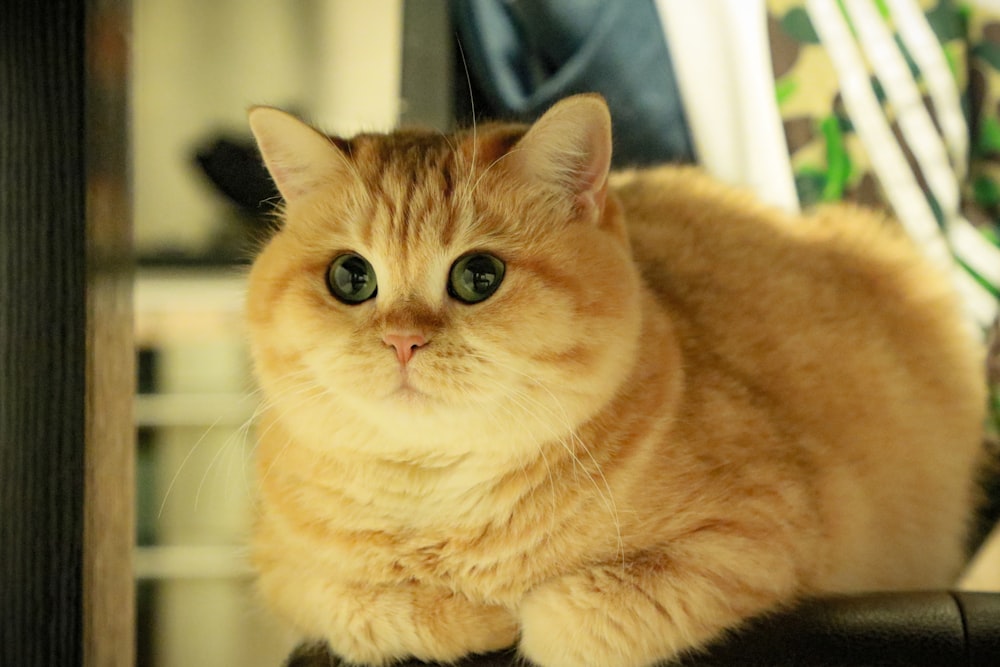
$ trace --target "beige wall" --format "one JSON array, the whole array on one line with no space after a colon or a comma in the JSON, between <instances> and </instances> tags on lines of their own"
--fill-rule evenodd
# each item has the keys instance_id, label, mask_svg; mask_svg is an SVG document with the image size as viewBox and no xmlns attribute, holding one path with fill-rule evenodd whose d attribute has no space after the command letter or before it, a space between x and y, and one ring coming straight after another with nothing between
<instances>
[{"instance_id":1,"label":"beige wall","mask_svg":"<svg viewBox=\"0 0 1000 667\"><path fill-rule=\"evenodd\" d=\"M211 188L192 163L196 147L221 132L249 138L245 118L248 105L270 104L296 110L329 132L352 134L363 129L390 129L398 121L401 62L402 0L134 0L132 122L135 235L140 254L171 246L195 253L219 235L232 218L232 206ZM157 543L136 552L137 577L155 584L152 615L138 631L152 647L154 667L272 667L280 664L292 641L255 601L244 555L252 507L249 452L254 444L247 419L254 409L240 322L242 284L238 271L224 269L198 273L141 269L135 291L138 343L159 350L159 395L137 397L139 423L156 430L150 453L155 471L144 492L151 497Z\"/></svg>"},{"instance_id":2,"label":"beige wall","mask_svg":"<svg viewBox=\"0 0 1000 667\"><path fill-rule=\"evenodd\" d=\"M395 124L399 111L402 0L136 0L134 10L133 136L136 239L140 253L162 246L199 247L210 240L228 211L226 203L215 194L191 165L195 147L220 131L245 132L245 110L253 103L295 108L328 131L349 134L362 129L387 129Z\"/></svg>"}]
</instances>

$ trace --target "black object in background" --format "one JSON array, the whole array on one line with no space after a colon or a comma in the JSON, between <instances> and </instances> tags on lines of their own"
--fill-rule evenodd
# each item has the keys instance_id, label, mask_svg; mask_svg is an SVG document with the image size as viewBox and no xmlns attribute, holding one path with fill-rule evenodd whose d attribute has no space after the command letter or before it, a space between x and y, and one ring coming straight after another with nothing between
<instances>
[{"instance_id":1,"label":"black object in background","mask_svg":"<svg viewBox=\"0 0 1000 667\"><path fill-rule=\"evenodd\" d=\"M456 54L454 92L457 122L465 127L471 124L473 106L476 120L495 118L531 122L560 98L579 92L599 92L607 99L613 120L613 166L622 167L668 162L693 162L694 152L659 15L653 0L451 0L451 16L460 45Z\"/></svg>"},{"instance_id":2,"label":"black object in background","mask_svg":"<svg viewBox=\"0 0 1000 667\"><path fill-rule=\"evenodd\" d=\"M262 216L271 212L280 200L280 196L262 161L254 142L249 138L242 140L225 137L217 137L196 151L195 159L201 170L220 192L239 207L244 213L252 217Z\"/></svg>"}]
</instances>

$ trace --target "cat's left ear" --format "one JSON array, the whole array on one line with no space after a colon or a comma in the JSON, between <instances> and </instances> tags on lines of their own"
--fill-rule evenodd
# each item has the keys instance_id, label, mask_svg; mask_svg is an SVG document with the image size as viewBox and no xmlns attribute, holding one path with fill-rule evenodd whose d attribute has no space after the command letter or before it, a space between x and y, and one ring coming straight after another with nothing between
<instances>
[{"instance_id":1,"label":"cat's left ear","mask_svg":"<svg viewBox=\"0 0 1000 667\"><path fill-rule=\"evenodd\" d=\"M249 112L249 123L268 171L286 202L290 202L313 189L349 176L347 158L330 139L293 115L271 107L252 107Z\"/></svg>"},{"instance_id":2,"label":"cat's left ear","mask_svg":"<svg viewBox=\"0 0 1000 667\"><path fill-rule=\"evenodd\" d=\"M557 103L538 119L514 147L510 156L518 166L519 170L532 181L554 186L572 197L577 205L585 212L600 214L604 207L612 150L611 118L606 102L598 94L583 94L567 98Z\"/></svg>"}]
</instances>

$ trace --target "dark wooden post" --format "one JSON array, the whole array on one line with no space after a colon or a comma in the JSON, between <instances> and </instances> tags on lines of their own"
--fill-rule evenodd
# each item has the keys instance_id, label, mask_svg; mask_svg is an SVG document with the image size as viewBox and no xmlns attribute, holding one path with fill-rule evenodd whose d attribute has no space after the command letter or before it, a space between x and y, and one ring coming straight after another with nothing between
<instances>
[{"instance_id":1,"label":"dark wooden post","mask_svg":"<svg viewBox=\"0 0 1000 667\"><path fill-rule=\"evenodd\" d=\"M132 663L132 450L131 446L132 356L128 256L130 224L126 192L124 89L127 53L123 39L128 17L122 2L5 0L0 25L0 664L20 666L128 665Z\"/></svg>"}]
</instances>

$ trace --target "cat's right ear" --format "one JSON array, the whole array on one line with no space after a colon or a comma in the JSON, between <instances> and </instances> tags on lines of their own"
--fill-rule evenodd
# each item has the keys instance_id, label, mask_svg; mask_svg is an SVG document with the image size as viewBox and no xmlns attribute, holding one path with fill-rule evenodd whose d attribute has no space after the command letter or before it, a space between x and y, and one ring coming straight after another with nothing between
<instances>
[{"instance_id":1,"label":"cat's right ear","mask_svg":"<svg viewBox=\"0 0 1000 667\"><path fill-rule=\"evenodd\" d=\"M349 175L347 158L331 140L309 125L290 114L271 107L260 106L249 109L249 123L265 164L276 186L286 202L291 202L316 187L343 179Z\"/></svg>"}]
</instances>

